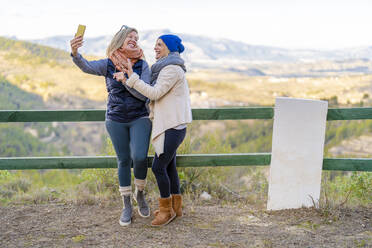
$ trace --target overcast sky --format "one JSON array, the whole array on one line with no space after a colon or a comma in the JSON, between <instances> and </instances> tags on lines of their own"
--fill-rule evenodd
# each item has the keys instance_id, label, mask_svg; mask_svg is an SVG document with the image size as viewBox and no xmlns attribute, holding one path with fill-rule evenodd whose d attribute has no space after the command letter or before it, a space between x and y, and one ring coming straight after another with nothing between
<instances>
[{"instance_id":1,"label":"overcast sky","mask_svg":"<svg viewBox=\"0 0 372 248\"><path fill-rule=\"evenodd\" d=\"M159 29L169 29L173 32L203 35L211 37L231 39L257 45L265 45L289 48L309 48L322 49L339 48L372 45L372 0L239 0L185 0L100 0L64 0L60 1L48 0L1 0L0 19L0 36L15 36L19 39L33 39L59 35L74 35L78 24L87 24L86 36L90 37L115 34L122 24L133 26L140 30Z\"/></svg>"}]
</instances>

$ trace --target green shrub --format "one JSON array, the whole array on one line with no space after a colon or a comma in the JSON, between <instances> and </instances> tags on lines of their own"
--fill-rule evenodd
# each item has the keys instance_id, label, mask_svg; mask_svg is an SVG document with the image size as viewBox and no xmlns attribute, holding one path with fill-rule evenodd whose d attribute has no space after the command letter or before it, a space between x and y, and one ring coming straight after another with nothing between
<instances>
[{"instance_id":1,"label":"green shrub","mask_svg":"<svg viewBox=\"0 0 372 248\"><path fill-rule=\"evenodd\" d=\"M91 182L91 183L90 187L94 187L96 188L95 192L103 192L107 190L111 191L112 192L116 192L119 186L118 187L118 182L117 169L86 169L82 171L81 175L82 181L86 181Z\"/></svg>"},{"instance_id":2,"label":"green shrub","mask_svg":"<svg viewBox=\"0 0 372 248\"><path fill-rule=\"evenodd\" d=\"M372 173L366 172L351 172L353 173L345 172L327 172L323 174L322 194L326 205L331 204L335 205L340 204L344 205L345 204L352 206L355 205L368 205L372 204Z\"/></svg>"},{"instance_id":3,"label":"green shrub","mask_svg":"<svg viewBox=\"0 0 372 248\"><path fill-rule=\"evenodd\" d=\"M27 203L40 204L44 204L59 199L60 195L56 190L46 187L41 187L43 188L38 188L25 194L18 194L15 200L17 202Z\"/></svg>"},{"instance_id":4,"label":"green shrub","mask_svg":"<svg viewBox=\"0 0 372 248\"><path fill-rule=\"evenodd\" d=\"M352 176L350 178L349 190L352 192L352 196L360 200L364 203L372 203L372 173L364 172L353 172Z\"/></svg>"},{"instance_id":5,"label":"green shrub","mask_svg":"<svg viewBox=\"0 0 372 248\"><path fill-rule=\"evenodd\" d=\"M17 192L13 190L9 189L5 187L0 186L0 197L2 198L11 199Z\"/></svg>"},{"instance_id":6,"label":"green shrub","mask_svg":"<svg viewBox=\"0 0 372 248\"><path fill-rule=\"evenodd\" d=\"M12 174L7 170L0 170L0 181L5 180L3 181L8 180L12 177Z\"/></svg>"},{"instance_id":7,"label":"green shrub","mask_svg":"<svg viewBox=\"0 0 372 248\"><path fill-rule=\"evenodd\" d=\"M30 189L31 183L30 181L24 178L16 178L16 179L9 181L3 185L5 186L3 187L7 188L7 189L15 192L20 191L25 193L26 192Z\"/></svg>"}]
</instances>

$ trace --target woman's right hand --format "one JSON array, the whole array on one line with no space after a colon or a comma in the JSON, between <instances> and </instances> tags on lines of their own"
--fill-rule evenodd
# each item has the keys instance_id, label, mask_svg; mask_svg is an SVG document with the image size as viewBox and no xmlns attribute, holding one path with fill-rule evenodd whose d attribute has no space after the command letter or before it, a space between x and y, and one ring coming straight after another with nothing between
<instances>
[{"instance_id":1,"label":"woman's right hand","mask_svg":"<svg viewBox=\"0 0 372 248\"><path fill-rule=\"evenodd\" d=\"M118 81L122 82L123 84L125 83L127 79L124 74L123 72L117 72L113 74L113 78Z\"/></svg>"},{"instance_id":2,"label":"woman's right hand","mask_svg":"<svg viewBox=\"0 0 372 248\"><path fill-rule=\"evenodd\" d=\"M83 40L82 36L78 36L74 38L70 41L71 51L72 55L75 57L77 55L78 49L79 48L83 45Z\"/></svg>"}]
</instances>

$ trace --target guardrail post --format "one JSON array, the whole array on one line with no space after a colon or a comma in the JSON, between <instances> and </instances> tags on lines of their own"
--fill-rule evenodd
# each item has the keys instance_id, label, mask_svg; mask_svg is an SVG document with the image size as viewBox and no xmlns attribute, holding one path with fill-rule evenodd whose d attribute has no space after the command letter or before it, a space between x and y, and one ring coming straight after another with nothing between
<instances>
[{"instance_id":1,"label":"guardrail post","mask_svg":"<svg viewBox=\"0 0 372 248\"><path fill-rule=\"evenodd\" d=\"M322 101L287 98L277 98L275 106L272 147L272 153L270 169L269 187L267 209L270 210L275 210L305 207L309 207L313 205L313 199L316 203L319 199L320 191L322 166L327 112L328 102Z\"/></svg>"}]
</instances>

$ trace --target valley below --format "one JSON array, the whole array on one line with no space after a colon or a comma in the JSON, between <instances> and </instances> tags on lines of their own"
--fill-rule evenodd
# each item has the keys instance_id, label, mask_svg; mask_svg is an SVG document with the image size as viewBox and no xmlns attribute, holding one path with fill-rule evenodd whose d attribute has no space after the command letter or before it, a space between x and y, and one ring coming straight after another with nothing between
<instances>
[{"instance_id":1,"label":"valley below","mask_svg":"<svg viewBox=\"0 0 372 248\"><path fill-rule=\"evenodd\" d=\"M252 63L239 66L235 63L227 61L224 65L225 69L218 66L214 69L191 66L186 75L189 83L192 108L238 107L259 106L274 106L276 97L288 97L325 100L329 101L329 107L350 107L371 106L372 86L372 74L368 73L372 65L371 61L366 59L356 59L341 61L324 61ZM82 72L74 65L70 56L67 52L57 49L21 41L17 41L0 38L0 74L2 79L27 94L33 94L41 97L43 103L32 107L32 109L105 109L107 96L104 78L86 74ZM44 143L53 145L65 154L72 155L102 155L105 149L108 137L102 122L92 123L52 123L50 128L46 123L44 128L49 134L41 134L27 122L24 131ZM258 76L246 75L245 70L252 67L264 73ZM353 142L345 141L334 154L340 155ZM213 122L203 122L202 126L207 126L206 130L217 131L221 129L213 129ZM20 109L27 109L22 102L18 102L9 95L9 101L16 101ZM199 121L194 121L193 125L195 130L201 125ZM89 59L100 59L96 56L85 56ZM368 142L363 138L362 143Z\"/></svg>"}]
</instances>

